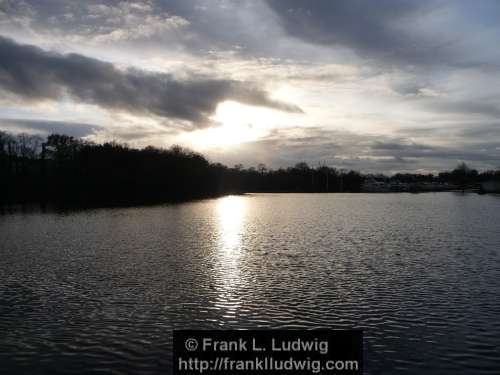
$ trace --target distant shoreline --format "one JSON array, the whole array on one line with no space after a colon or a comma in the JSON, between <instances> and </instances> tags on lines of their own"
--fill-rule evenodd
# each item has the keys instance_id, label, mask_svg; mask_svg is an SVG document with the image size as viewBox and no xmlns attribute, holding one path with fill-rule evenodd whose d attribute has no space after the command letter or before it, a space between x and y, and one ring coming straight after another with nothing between
<instances>
[{"instance_id":1,"label":"distant shoreline","mask_svg":"<svg viewBox=\"0 0 500 375\"><path fill-rule=\"evenodd\" d=\"M387 195L395 194L400 195L406 194L411 195L445 193L451 193L471 195L472 194L477 195L500 196L500 193L483 193L481 194L474 190L448 190L446 191L396 192L316 192L278 191L258 192L230 193L222 195L201 197L197 198L178 200L140 202L117 204L87 205L49 202L44 204L37 202L13 203L0 205L0 216L5 215L23 213L52 213L56 212L60 213L86 211L91 210L114 209L139 208L145 208L157 206L185 204L234 196L271 195L290 195L294 194L307 195Z\"/></svg>"},{"instance_id":2,"label":"distant shoreline","mask_svg":"<svg viewBox=\"0 0 500 375\"><path fill-rule=\"evenodd\" d=\"M478 172L461 162L454 170L433 174L398 173L391 176L380 174L363 174L354 170L347 170L325 165L313 167L304 162L300 162L289 168L270 169L263 164L247 168L239 164L230 167L209 161L202 154L177 146L166 149L151 147L140 149L132 148L125 144L111 143L99 144L60 134L51 134L45 139L38 136L23 134L15 136L0 131L0 205L25 204L53 205L67 207L101 207L128 206L182 202L206 198L249 192L314 193L374 193L407 192L413 193L464 190L473 190L479 192L491 192L500 191L500 170Z\"/></svg>"}]
</instances>

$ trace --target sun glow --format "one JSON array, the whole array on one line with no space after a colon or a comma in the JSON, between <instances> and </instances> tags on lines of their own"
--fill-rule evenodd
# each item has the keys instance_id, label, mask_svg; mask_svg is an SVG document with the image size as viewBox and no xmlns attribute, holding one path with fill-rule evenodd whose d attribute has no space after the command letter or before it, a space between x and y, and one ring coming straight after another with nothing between
<instances>
[{"instance_id":1,"label":"sun glow","mask_svg":"<svg viewBox=\"0 0 500 375\"><path fill-rule=\"evenodd\" d=\"M188 137L190 142L199 148L199 147L208 148L216 146L223 147L228 147L255 140L266 133L261 132L256 132L252 125L245 125L241 126L237 125L232 126L224 124L223 126L192 132Z\"/></svg>"},{"instance_id":2,"label":"sun glow","mask_svg":"<svg viewBox=\"0 0 500 375\"><path fill-rule=\"evenodd\" d=\"M188 142L199 148L224 147L231 147L242 143L254 141L267 135L272 128L283 119L286 115L274 110L263 108L244 105L230 101L226 101L219 104L215 114L211 120L222 125L212 128L199 130L192 132L186 135Z\"/></svg>"}]
</instances>

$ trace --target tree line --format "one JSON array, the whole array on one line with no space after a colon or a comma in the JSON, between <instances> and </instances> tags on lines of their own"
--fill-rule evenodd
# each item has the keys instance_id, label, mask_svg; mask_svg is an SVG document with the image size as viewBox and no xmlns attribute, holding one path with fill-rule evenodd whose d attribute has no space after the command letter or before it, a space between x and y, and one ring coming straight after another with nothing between
<instances>
[{"instance_id":1,"label":"tree line","mask_svg":"<svg viewBox=\"0 0 500 375\"><path fill-rule=\"evenodd\" d=\"M360 192L366 177L358 172L324 166L312 167L303 162L289 168L269 169L263 164L248 168L238 165L231 167L209 162L203 155L178 146L165 149L150 146L143 149L136 149L116 142L96 143L60 134L52 134L45 138L25 134L13 135L0 131L0 204L23 203L61 203L87 206L102 205L121 205L175 201L217 196L234 193L253 192ZM472 184L485 178L499 178L499 171L479 173L463 164L451 172L444 172L438 176L411 174L401 174L390 177L406 181L446 179L464 185Z\"/></svg>"}]
</instances>

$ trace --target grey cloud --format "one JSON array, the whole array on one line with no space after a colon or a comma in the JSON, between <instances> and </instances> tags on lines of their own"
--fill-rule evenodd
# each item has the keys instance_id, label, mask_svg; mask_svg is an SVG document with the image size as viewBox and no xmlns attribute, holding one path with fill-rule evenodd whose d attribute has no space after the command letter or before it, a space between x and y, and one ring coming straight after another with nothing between
<instances>
[{"instance_id":1,"label":"grey cloud","mask_svg":"<svg viewBox=\"0 0 500 375\"><path fill-rule=\"evenodd\" d=\"M466 127L461 129L460 133L464 136L469 138L478 139L498 139L500 144L500 120L495 122L487 122L472 124Z\"/></svg>"},{"instance_id":2,"label":"grey cloud","mask_svg":"<svg viewBox=\"0 0 500 375\"><path fill-rule=\"evenodd\" d=\"M426 158L460 160L487 162L493 161L497 162L500 161L500 153L494 149L497 144L484 144L480 146L476 145L462 145L462 148L441 147L414 143L407 143L403 140L401 143L389 142L375 142L371 147L371 153L375 156L389 156L397 159L414 158Z\"/></svg>"},{"instance_id":3,"label":"grey cloud","mask_svg":"<svg viewBox=\"0 0 500 375\"><path fill-rule=\"evenodd\" d=\"M213 0L209 2L200 0L159 0L156 5L164 11L183 17L190 22L188 37L184 39L181 35L178 40L194 54L214 53L215 57L220 51L228 51L240 56L277 56L277 41L282 35L281 29L277 23L275 15L263 0L241 0L236 2L224 0ZM295 51L286 51L293 55Z\"/></svg>"},{"instance_id":4,"label":"grey cloud","mask_svg":"<svg viewBox=\"0 0 500 375\"><path fill-rule=\"evenodd\" d=\"M496 96L491 98L476 98L468 100L434 100L426 105L440 112L455 114L473 114L500 119L500 106L497 102Z\"/></svg>"},{"instance_id":5,"label":"grey cloud","mask_svg":"<svg viewBox=\"0 0 500 375\"><path fill-rule=\"evenodd\" d=\"M480 7L470 1L454 1L424 0L420 1L404 0L382 0L378 1L362 0L319 0L315 1L301 0L266 0L270 7L279 17L284 28L288 34L301 40L318 45L347 47L359 56L377 61L386 67L453 67L457 68L498 69L498 53L490 53L490 47L500 32L498 28L500 5L494 1L483 1Z\"/></svg>"},{"instance_id":6,"label":"grey cloud","mask_svg":"<svg viewBox=\"0 0 500 375\"><path fill-rule=\"evenodd\" d=\"M98 43L121 42L147 39L157 34L174 32L187 26L189 22L181 17L165 12L152 1L148 0L134 1L124 1L116 0L100 1L92 0L80 2L72 2L64 0L37 1L31 0L1 0L0 5L0 23L8 24L36 32L87 43L94 42Z\"/></svg>"},{"instance_id":7,"label":"grey cloud","mask_svg":"<svg viewBox=\"0 0 500 375\"><path fill-rule=\"evenodd\" d=\"M440 47L431 41L418 38L411 34L401 26L401 22L405 20L409 21L418 17L429 9L429 1L415 1L383 0L375 2L360 0L315 1L301 0L282 1L278 0L268 0L268 4L279 16L286 31L293 36L317 44L334 46L339 45L350 48L362 56L379 57L395 59L418 59L432 50L439 51ZM432 59L439 57L434 53Z\"/></svg>"},{"instance_id":8,"label":"grey cloud","mask_svg":"<svg viewBox=\"0 0 500 375\"><path fill-rule=\"evenodd\" d=\"M420 144L413 143L409 143L386 142L376 141L371 144L371 149L375 150L394 151L406 151L410 150L419 151L431 150L434 148L429 146Z\"/></svg>"},{"instance_id":9,"label":"grey cloud","mask_svg":"<svg viewBox=\"0 0 500 375\"><path fill-rule=\"evenodd\" d=\"M8 39L0 37L0 87L4 92L17 95L29 100L60 99L67 95L76 100L109 109L117 109L139 114L150 114L166 118L173 118L190 121L201 126L209 123L208 116L214 112L218 103L229 99L256 106L261 106L300 114L301 110L298 106L271 99L267 92L249 83L226 79L213 79L202 76L197 76L190 79L180 80L169 74L159 73L151 73L132 69L120 70L110 63L75 54L63 55L47 52L34 46L20 45Z\"/></svg>"},{"instance_id":10,"label":"grey cloud","mask_svg":"<svg viewBox=\"0 0 500 375\"><path fill-rule=\"evenodd\" d=\"M30 132L43 134L58 133L65 134L77 137L83 137L94 134L98 131L103 129L101 126L85 123L58 121L52 121L33 119L22 119L0 118L0 129L12 132Z\"/></svg>"},{"instance_id":11,"label":"grey cloud","mask_svg":"<svg viewBox=\"0 0 500 375\"><path fill-rule=\"evenodd\" d=\"M249 0L234 2L223 0L213 0L209 2L197 0L103 0L76 1L56 0L46 1L26 0L26 8L32 9L32 14L26 17L30 29L44 37L53 37L59 40L101 45L111 43L131 46L144 50L168 43L169 51L188 51L195 55L205 55L225 51L245 53L249 50L260 55L263 50L271 54L274 49L274 40L282 33L275 21L273 12L268 8L264 1ZM9 7L4 11L11 20L14 15L14 7ZM19 22L11 22L12 25L20 26Z\"/></svg>"},{"instance_id":12,"label":"grey cloud","mask_svg":"<svg viewBox=\"0 0 500 375\"><path fill-rule=\"evenodd\" d=\"M422 143L410 142L406 139L402 138L384 142L375 142L371 147L371 153L375 156L393 157L396 160L405 160L410 161L415 165L423 165L427 166L436 165L440 165L441 170L454 167L458 161L466 161L476 168L483 169L488 169L496 167L500 161L500 151L498 147L499 142L469 142L463 141L452 146L439 146Z\"/></svg>"},{"instance_id":13,"label":"grey cloud","mask_svg":"<svg viewBox=\"0 0 500 375\"><path fill-rule=\"evenodd\" d=\"M348 47L363 57L373 57L387 61L411 64L452 64L463 67L480 64L483 69L498 69L498 56L487 51L490 43L474 33L481 31L474 27L489 19L489 27L498 23L500 6L493 1L483 0L480 8L466 1L445 2L438 0L382 0L374 2L367 0L287 0L245 0L234 2L223 0L204 1L196 0L118 0L74 2L64 0L38 1L22 1L23 6L5 6L4 14L11 19L18 14L20 8L24 9L31 30L46 36L64 37L86 43L93 41L99 43L140 41L132 44L136 49L169 42L169 49L187 50L196 55L217 51L230 51L242 56L275 56L314 59L311 53L306 52L304 42L300 47L289 44L279 46L284 39L283 32L306 42L319 45ZM460 15L455 25L445 24L436 27L436 18L456 13ZM463 41L467 35L473 35L470 43ZM16 2L3 0L7 4ZM429 31L427 25L434 28Z\"/></svg>"},{"instance_id":14,"label":"grey cloud","mask_svg":"<svg viewBox=\"0 0 500 375\"><path fill-rule=\"evenodd\" d=\"M414 77L411 79L403 79L395 80L390 83L390 87L395 93L404 97L432 97L436 96L432 87L433 85L428 82L428 78L424 77Z\"/></svg>"},{"instance_id":15,"label":"grey cloud","mask_svg":"<svg viewBox=\"0 0 500 375\"><path fill-rule=\"evenodd\" d=\"M464 150L471 149L485 149L493 155L498 155L498 147L500 147L500 122L494 119L478 120L466 120L461 115L459 120L435 121L430 121L429 124L419 127L414 127L399 129L395 133L403 139L412 139L414 142L410 144L419 147L430 140L439 140L442 144L451 145L448 147L461 148ZM380 148L385 147L382 144ZM410 145L406 142L406 146ZM482 155L483 159L486 156Z\"/></svg>"},{"instance_id":16,"label":"grey cloud","mask_svg":"<svg viewBox=\"0 0 500 375\"><path fill-rule=\"evenodd\" d=\"M272 167L291 166L300 161L305 161L311 165L316 166L320 163L339 168L346 168L360 170L366 172L429 172L440 171L453 168L461 160L468 162L472 167L482 169L495 168L500 162L500 151L498 142L488 142L480 144L463 144L452 147L446 147L414 142L407 138L364 134L357 134L345 131L330 130L318 127L312 127L275 130L265 139L241 145L235 154L228 153L223 155L211 154L212 159L224 161L229 164L250 162L255 165L261 161Z\"/></svg>"}]
</instances>

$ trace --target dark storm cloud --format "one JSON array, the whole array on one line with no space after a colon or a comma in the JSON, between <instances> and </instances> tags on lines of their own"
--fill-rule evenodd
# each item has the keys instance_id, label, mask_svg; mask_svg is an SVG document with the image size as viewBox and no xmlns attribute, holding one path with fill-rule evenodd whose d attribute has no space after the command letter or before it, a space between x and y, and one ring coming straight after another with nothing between
<instances>
[{"instance_id":1,"label":"dark storm cloud","mask_svg":"<svg viewBox=\"0 0 500 375\"><path fill-rule=\"evenodd\" d=\"M28 100L60 99L67 95L75 100L109 109L117 109L139 114L151 114L166 118L174 118L190 121L202 126L209 122L208 116L215 111L217 104L225 100L233 100L250 105L267 107L288 112L301 112L300 108L294 105L271 99L267 92L249 83L225 79L214 79L198 76L185 80L180 80L169 74L153 73L130 69L120 70L110 63L75 54L63 55L47 52L37 47L18 44L8 39L0 37L0 89L7 93L16 95Z\"/></svg>"},{"instance_id":2,"label":"dark storm cloud","mask_svg":"<svg viewBox=\"0 0 500 375\"><path fill-rule=\"evenodd\" d=\"M70 135L76 137L83 137L94 134L96 132L103 129L101 126L91 124L74 122L37 120L29 119L20 119L0 118L0 128L6 130L14 132L22 132L29 131L29 132L45 134L57 133Z\"/></svg>"}]
</instances>

